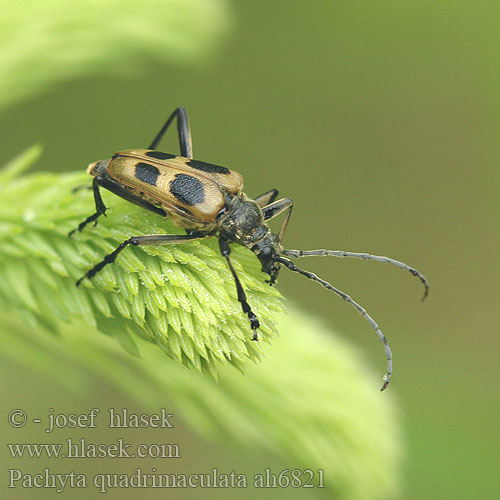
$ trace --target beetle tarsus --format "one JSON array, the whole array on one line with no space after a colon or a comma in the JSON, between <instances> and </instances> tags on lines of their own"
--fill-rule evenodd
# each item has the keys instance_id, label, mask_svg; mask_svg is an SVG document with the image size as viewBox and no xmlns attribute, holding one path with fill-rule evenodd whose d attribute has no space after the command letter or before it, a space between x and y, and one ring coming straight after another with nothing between
<instances>
[{"instance_id":1,"label":"beetle tarsus","mask_svg":"<svg viewBox=\"0 0 500 500\"><path fill-rule=\"evenodd\" d=\"M100 215L104 215L106 216L105 210L101 212L97 212L90 216L84 221L78 225L78 227L69 232L68 235L70 238L76 232L82 232L86 225L92 222L94 222L93 226L95 227L99 221L97 220Z\"/></svg>"},{"instance_id":2,"label":"beetle tarsus","mask_svg":"<svg viewBox=\"0 0 500 500\"><path fill-rule=\"evenodd\" d=\"M81 278L76 282L76 286L79 286L82 281L86 278L91 279L104 267L108 264L113 263L116 259L119 253L129 244L134 245L134 246L139 244L136 238L130 238L119 245L114 251L109 254L105 256L103 260L97 264L91 269Z\"/></svg>"}]
</instances>

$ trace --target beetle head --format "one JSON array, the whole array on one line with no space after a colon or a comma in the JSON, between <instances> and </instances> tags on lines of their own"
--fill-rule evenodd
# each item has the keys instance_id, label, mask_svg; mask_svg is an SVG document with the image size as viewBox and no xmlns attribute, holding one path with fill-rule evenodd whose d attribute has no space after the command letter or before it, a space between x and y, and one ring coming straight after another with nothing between
<instances>
[{"instance_id":1,"label":"beetle head","mask_svg":"<svg viewBox=\"0 0 500 500\"><path fill-rule=\"evenodd\" d=\"M262 267L262 271L270 275L269 283L273 285L276 280L280 267L280 263L278 262L278 258L280 251L279 237L271 232L269 230L266 235L254 245L251 249L257 256L261 263Z\"/></svg>"},{"instance_id":2,"label":"beetle head","mask_svg":"<svg viewBox=\"0 0 500 500\"><path fill-rule=\"evenodd\" d=\"M89 165L87 169L87 173L95 177L104 174L108 165L110 160L106 160L102 160L89 164Z\"/></svg>"}]
</instances>

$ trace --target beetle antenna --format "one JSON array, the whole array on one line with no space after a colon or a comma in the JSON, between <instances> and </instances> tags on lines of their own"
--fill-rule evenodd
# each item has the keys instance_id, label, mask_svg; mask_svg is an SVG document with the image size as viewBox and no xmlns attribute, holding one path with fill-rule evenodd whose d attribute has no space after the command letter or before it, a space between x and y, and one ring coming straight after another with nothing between
<instances>
[{"instance_id":1,"label":"beetle antenna","mask_svg":"<svg viewBox=\"0 0 500 500\"><path fill-rule=\"evenodd\" d=\"M424 286L425 290L422 299L423 302L428 295L430 286L426 277L417 270L400 261L384 256L373 255L366 253L359 253L342 251L338 251L322 249L316 250L283 250L282 253L290 257L296 258L308 256L333 256L341 258L355 258L365 260L371 260L379 262L391 264L401 269L409 271L414 276L418 277Z\"/></svg>"},{"instance_id":2,"label":"beetle antenna","mask_svg":"<svg viewBox=\"0 0 500 500\"><path fill-rule=\"evenodd\" d=\"M299 273L314 281L316 281L326 288L332 291L342 298L345 301L349 303L366 319L372 328L377 334L384 347L387 361L387 374L383 377L384 382L381 388L381 391L385 390L391 379L393 369L392 360L392 353L385 336L382 332L377 324L364 308L356 302L348 295L335 287L328 282L320 278L314 273L300 269L289 259L282 257L278 257L277 261L281 263L291 270Z\"/></svg>"}]
</instances>

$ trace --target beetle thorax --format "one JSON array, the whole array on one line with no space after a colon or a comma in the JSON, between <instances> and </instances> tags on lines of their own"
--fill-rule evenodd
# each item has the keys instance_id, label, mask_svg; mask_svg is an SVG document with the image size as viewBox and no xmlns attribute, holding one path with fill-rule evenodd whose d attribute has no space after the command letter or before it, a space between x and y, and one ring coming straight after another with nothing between
<instances>
[{"instance_id":1,"label":"beetle thorax","mask_svg":"<svg viewBox=\"0 0 500 500\"><path fill-rule=\"evenodd\" d=\"M222 216L220 220L220 232L228 239L247 247L251 247L269 233L269 229L264 222L261 208L253 200L249 199L244 195L240 195L232 198L226 207L226 211Z\"/></svg>"}]
</instances>

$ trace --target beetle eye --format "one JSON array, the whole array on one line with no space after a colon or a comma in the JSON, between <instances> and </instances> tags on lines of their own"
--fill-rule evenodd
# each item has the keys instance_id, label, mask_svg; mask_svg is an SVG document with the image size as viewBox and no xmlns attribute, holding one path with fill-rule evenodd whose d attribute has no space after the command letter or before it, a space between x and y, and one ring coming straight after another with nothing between
<instances>
[{"instance_id":1,"label":"beetle eye","mask_svg":"<svg viewBox=\"0 0 500 500\"><path fill-rule=\"evenodd\" d=\"M264 257L270 257L272 253L272 248L268 246L262 249L261 254Z\"/></svg>"}]
</instances>

